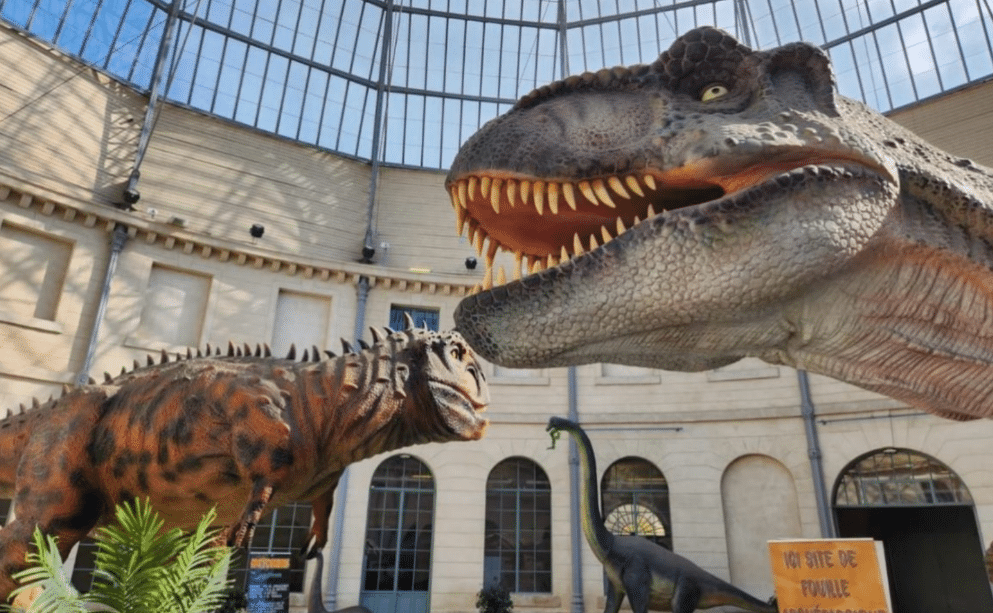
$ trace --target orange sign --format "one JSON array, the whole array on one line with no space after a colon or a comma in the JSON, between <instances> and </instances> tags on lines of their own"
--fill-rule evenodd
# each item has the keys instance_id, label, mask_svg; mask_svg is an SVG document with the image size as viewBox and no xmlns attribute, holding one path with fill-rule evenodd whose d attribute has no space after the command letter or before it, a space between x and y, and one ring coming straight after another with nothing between
<instances>
[{"instance_id":1,"label":"orange sign","mask_svg":"<svg viewBox=\"0 0 993 613\"><path fill-rule=\"evenodd\" d=\"M779 609L781 613L892 613L882 543L868 539L816 539L812 540L775 540L768 543Z\"/></svg>"},{"instance_id":2,"label":"orange sign","mask_svg":"<svg viewBox=\"0 0 993 613\"><path fill-rule=\"evenodd\" d=\"M289 557L252 557L250 564L250 568L255 569L286 569L290 568L290 561Z\"/></svg>"}]
</instances>

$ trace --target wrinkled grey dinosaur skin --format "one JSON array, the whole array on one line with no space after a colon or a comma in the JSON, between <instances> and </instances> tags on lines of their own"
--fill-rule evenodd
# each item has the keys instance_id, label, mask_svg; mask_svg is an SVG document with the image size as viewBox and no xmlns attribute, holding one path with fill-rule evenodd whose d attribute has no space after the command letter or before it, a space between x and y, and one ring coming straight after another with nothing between
<instances>
[{"instance_id":1,"label":"wrinkled grey dinosaur skin","mask_svg":"<svg viewBox=\"0 0 993 613\"><path fill-rule=\"evenodd\" d=\"M583 429L576 423L560 417L551 417L546 428L552 436L553 446L559 432L565 432L574 438L578 447L581 471L581 522L583 531L590 548L603 565L608 578L608 589L604 613L617 613L626 594L634 613L644 613L648 610L684 613L725 605L731 605L756 613L776 613L779 609L773 604L765 603L702 569L689 560L643 537L614 535L606 529L598 500L595 457L590 440Z\"/></svg>"},{"instance_id":2,"label":"wrinkled grey dinosaur skin","mask_svg":"<svg viewBox=\"0 0 993 613\"><path fill-rule=\"evenodd\" d=\"M750 50L719 29L699 28L682 36L652 64L588 73L537 89L464 143L446 181L460 222L491 265L498 249L513 252L531 275L496 288L489 270L481 293L464 298L455 314L457 328L484 358L506 367L533 368L609 362L681 371L707 370L749 356L835 377L955 420L989 416L993 405L993 171L937 149L867 107L837 94L828 57L815 46L797 43L762 52Z\"/></svg>"}]
</instances>

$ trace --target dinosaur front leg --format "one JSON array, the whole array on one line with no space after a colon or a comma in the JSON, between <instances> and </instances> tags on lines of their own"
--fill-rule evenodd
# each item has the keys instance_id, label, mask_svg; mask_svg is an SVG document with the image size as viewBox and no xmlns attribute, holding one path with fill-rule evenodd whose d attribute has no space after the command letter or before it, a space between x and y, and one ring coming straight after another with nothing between
<instances>
[{"instance_id":1,"label":"dinosaur front leg","mask_svg":"<svg viewBox=\"0 0 993 613\"><path fill-rule=\"evenodd\" d=\"M324 493L311 501L313 516L313 522L309 533L309 537L305 543L301 553L306 553L307 560L315 557L326 544L328 540L328 525L333 503L335 490L344 471L338 471L329 477L328 488Z\"/></svg>"},{"instance_id":2,"label":"dinosaur front leg","mask_svg":"<svg viewBox=\"0 0 993 613\"><path fill-rule=\"evenodd\" d=\"M26 558L31 544L34 524L18 520L15 520L0 530L0 603L6 604L17 585L13 578L14 574L27 568Z\"/></svg>"},{"instance_id":3,"label":"dinosaur front leg","mask_svg":"<svg viewBox=\"0 0 993 613\"><path fill-rule=\"evenodd\" d=\"M604 612L605 613L618 613L625 595L623 591L616 586L613 581L608 581Z\"/></svg>"},{"instance_id":4,"label":"dinosaur front leg","mask_svg":"<svg viewBox=\"0 0 993 613\"><path fill-rule=\"evenodd\" d=\"M247 547L250 543L256 527L274 491L274 486L264 479L258 479L255 483L249 500L238 524L232 526L232 532L228 540L229 545L239 549L244 543Z\"/></svg>"}]
</instances>

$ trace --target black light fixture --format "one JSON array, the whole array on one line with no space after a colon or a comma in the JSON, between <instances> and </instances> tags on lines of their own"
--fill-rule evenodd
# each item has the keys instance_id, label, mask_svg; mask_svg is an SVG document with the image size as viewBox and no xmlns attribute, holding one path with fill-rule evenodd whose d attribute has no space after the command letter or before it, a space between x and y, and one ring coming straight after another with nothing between
<instances>
[{"instance_id":1,"label":"black light fixture","mask_svg":"<svg viewBox=\"0 0 993 613\"><path fill-rule=\"evenodd\" d=\"M369 245L365 245L362 249L362 259L359 261L362 263L369 264L373 263L372 259L375 254L375 249Z\"/></svg>"},{"instance_id":2,"label":"black light fixture","mask_svg":"<svg viewBox=\"0 0 993 613\"><path fill-rule=\"evenodd\" d=\"M465 259L464 265L467 270L474 270L477 265L477 260L474 256L470 256Z\"/></svg>"},{"instance_id":3,"label":"black light fixture","mask_svg":"<svg viewBox=\"0 0 993 613\"><path fill-rule=\"evenodd\" d=\"M257 239L262 237L265 231L264 225L256 223L250 227L249 232L252 237Z\"/></svg>"}]
</instances>

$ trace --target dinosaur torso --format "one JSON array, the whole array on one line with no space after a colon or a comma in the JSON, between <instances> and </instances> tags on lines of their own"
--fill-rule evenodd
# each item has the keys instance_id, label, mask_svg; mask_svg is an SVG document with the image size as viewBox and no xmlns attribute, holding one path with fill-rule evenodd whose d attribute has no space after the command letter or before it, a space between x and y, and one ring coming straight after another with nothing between
<instances>
[{"instance_id":1,"label":"dinosaur torso","mask_svg":"<svg viewBox=\"0 0 993 613\"><path fill-rule=\"evenodd\" d=\"M509 367L533 368L603 361L686 371L714 368L749 356L833 376L957 420L993 414L993 263L993 171L938 150L862 104L837 95L828 56L814 46L800 43L754 52L718 29L701 27L682 36L653 64L588 73L537 89L466 142L453 163L447 183L460 225L487 256L489 269L500 249L515 254L517 280L493 287L494 272L488 270L482 293L465 298L456 312L457 327L484 358Z\"/></svg>"},{"instance_id":2,"label":"dinosaur torso","mask_svg":"<svg viewBox=\"0 0 993 613\"><path fill-rule=\"evenodd\" d=\"M92 528L112 518L116 503L146 496L168 526L193 527L211 507L217 507L218 524L230 526L228 541L236 546L246 542L263 511L294 500L310 501L314 504L313 553L325 544L333 491L346 465L383 452L418 443L479 439L487 423L479 414L488 402L488 391L476 358L458 334L411 329L400 332L374 332L376 342L355 353L347 345L345 355L320 359L316 348L310 360L281 359L231 350L227 356L201 356L149 365L93 385L69 391L61 397L0 421L0 494L13 494L15 521L0 530L0 602L4 602L13 586L10 575L24 565L24 555L35 526L57 537L63 555Z\"/></svg>"}]
</instances>

